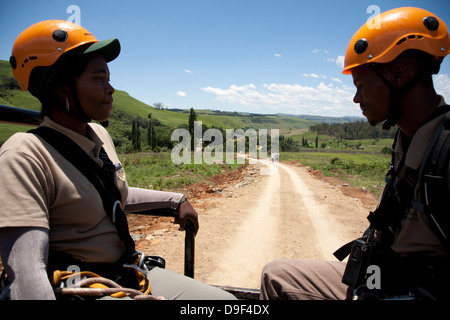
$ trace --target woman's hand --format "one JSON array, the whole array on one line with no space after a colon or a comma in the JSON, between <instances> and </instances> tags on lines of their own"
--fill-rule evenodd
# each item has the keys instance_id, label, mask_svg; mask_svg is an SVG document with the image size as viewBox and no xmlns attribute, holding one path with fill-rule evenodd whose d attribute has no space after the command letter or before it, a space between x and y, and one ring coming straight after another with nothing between
<instances>
[{"instance_id":1,"label":"woman's hand","mask_svg":"<svg viewBox=\"0 0 450 320\"><path fill-rule=\"evenodd\" d=\"M177 210L178 212L178 216L175 220L175 223L179 223L180 225L180 230L185 231L186 221L189 220L193 223L195 235L199 229L198 216L197 212L195 210L188 200L186 199L185 201L180 204Z\"/></svg>"}]
</instances>

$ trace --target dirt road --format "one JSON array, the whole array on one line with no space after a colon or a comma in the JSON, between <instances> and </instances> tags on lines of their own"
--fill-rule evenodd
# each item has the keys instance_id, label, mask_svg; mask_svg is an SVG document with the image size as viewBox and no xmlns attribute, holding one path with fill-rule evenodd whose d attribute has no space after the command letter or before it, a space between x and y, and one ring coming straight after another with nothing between
<instances>
[{"instance_id":1,"label":"dirt road","mask_svg":"<svg viewBox=\"0 0 450 320\"><path fill-rule=\"evenodd\" d=\"M339 246L359 236L367 226L366 217L369 211L374 209L376 200L374 196L357 188L351 188L341 181L324 177L310 169L297 164L258 161L257 164L247 166L233 175L227 174L215 181L194 186L184 192L191 194L191 201L199 213L200 229L196 239L195 278L210 284L255 288L259 288L261 270L266 263L278 258L299 259L336 259L331 255ZM184 235L169 219L145 220L141 217L132 217L130 224L131 231L138 238L137 247L147 253L162 255L167 261L167 268L183 273L183 257Z\"/></svg>"}]
</instances>

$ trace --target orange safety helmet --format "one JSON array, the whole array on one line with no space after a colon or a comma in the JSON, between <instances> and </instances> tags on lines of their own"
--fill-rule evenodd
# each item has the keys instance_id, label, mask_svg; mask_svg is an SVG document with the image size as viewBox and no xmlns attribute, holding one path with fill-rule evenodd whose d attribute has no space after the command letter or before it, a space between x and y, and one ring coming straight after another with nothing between
<instances>
[{"instance_id":1,"label":"orange safety helmet","mask_svg":"<svg viewBox=\"0 0 450 320\"><path fill-rule=\"evenodd\" d=\"M33 69L37 67L47 67L52 65L65 53L86 44L91 44L83 53L87 53L98 52L102 54L107 62L114 60L120 54L120 44L118 40L114 39L99 41L86 29L74 23L62 20L46 20L35 24L27 28L18 36L13 45L10 63L13 70L13 74L23 91L28 90L30 76Z\"/></svg>"},{"instance_id":2,"label":"orange safety helmet","mask_svg":"<svg viewBox=\"0 0 450 320\"><path fill-rule=\"evenodd\" d=\"M351 74L351 69L368 63L387 63L392 61L404 51L410 49L415 49L423 51L433 56L441 58L445 57L450 51L450 36L446 24L436 16L430 12L423 9L411 7L403 7L390 10L374 17L362 26L354 35L350 41L346 51L344 65L343 74Z\"/></svg>"}]
</instances>

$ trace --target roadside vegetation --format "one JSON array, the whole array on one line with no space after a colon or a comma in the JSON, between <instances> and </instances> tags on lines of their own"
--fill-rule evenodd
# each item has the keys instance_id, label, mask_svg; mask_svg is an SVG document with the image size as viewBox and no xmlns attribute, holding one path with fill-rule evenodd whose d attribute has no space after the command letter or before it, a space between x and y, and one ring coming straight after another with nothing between
<instances>
[{"instance_id":1,"label":"roadside vegetation","mask_svg":"<svg viewBox=\"0 0 450 320\"><path fill-rule=\"evenodd\" d=\"M385 175L389 168L390 156L382 154L358 153L326 152L301 152L291 153L282 153L281 160L286 161L296 161L304 165L320 171L326 176L336 177L348 183L349 185L364 188L368 191L376 195L380 195L385 184L384 179Z\"/></svg>"},{"instance_id":2,"label":"roadside vegetation","mask_svg":"<svg viewBox=\"0 0 450 320\"><path fill-rule=\"evenodd\" d=\"M240 164L228 164L224 163L208 164L194 164L194 161L190 164L174 164L171 159L171 154L168 152L162 152L158 153L142 153L120 154L119 157L127 175L127 180L129 185L135 187L147 188L157 190L166 190L183 188L195 183L201 182L216 175L222 174L238 168Z\"/></svg>"}]
</instances>

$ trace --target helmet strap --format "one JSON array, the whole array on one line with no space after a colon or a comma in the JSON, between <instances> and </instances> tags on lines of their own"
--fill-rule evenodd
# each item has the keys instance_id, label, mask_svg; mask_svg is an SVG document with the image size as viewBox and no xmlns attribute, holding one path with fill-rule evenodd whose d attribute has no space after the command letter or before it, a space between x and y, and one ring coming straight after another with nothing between
<instances>
[{"instance_id":1,"label":"helmet strap","mask_svg":"<svg viewBox=\"0 0 450 320\"><path fill-rule=\"evenodd\" d=\"M388 114L386 120L382 125L383 130L388 130L392 127L396 125L400 115L400 104L402 100L413 87L422 79L423 75L418 75L402 86L403 87L398 88L391 84L384 75L380 72L376 66L376 64L372 64L372 69L377 75L386 85L390 90L389 99L390 97L390 105Z\"/></svg>"},{"instance_id":2,"label":"helmet strap","mask_svg":"<svg viewBox=\"0 0 450 320\"><path fill-rule=\"evenodd\" d=\"M78 119L83 123L88 123L92 121L92 119L86 115L81 105L78 94L77 89L76 91L75 81L73 81L70 85L70 91L72 95L72 98L75 104L76 108L76 110L72 109L72 108L68 110L64 109L67 113L73 117Z\"/></svg>"}]
</instances>

